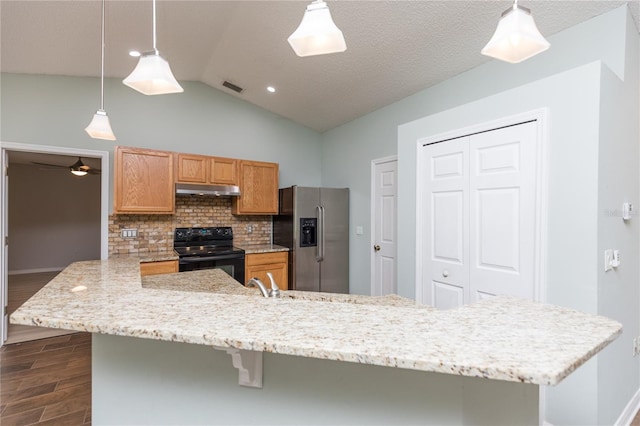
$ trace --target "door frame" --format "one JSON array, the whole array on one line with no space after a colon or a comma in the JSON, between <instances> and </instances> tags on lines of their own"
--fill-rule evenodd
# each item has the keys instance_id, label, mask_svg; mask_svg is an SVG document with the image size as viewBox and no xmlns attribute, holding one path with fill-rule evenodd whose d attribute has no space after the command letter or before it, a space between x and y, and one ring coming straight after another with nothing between
<instances>
[{"instance_id":1,"label":"door frame","mask_svg":"<svg viewBox=\"0 0 640 426\"><path fill-rule=\"evenodd\" d=\"M477 124L418 139L415 146L416 152L416 221L415 225L416 235L422 236L423 226L422 219L423 215L422 208L423 203L422 196L424 187L423 182L423 172L421 164L423 146L476 133L488 131L502 127L516 125L524 122L536 120L537 129L537 139L536 190L535 233L534 242L535 246L534 255L534 300L543 303L546 299L546 289L544 284L546 280L547 230L548 174L549 112L548 108L542 108L501 118L491 121ZM423 254L422 243L422 238L416 238L415 252L416 256L416 272L415 292L416 300L422 300L423 265L422 258Z\"/></svg>"},{"instance_id":2,"label":"door frame","mask_svg":"<svg viewBox=\"0 0 640 426\"><path fill-rule=\"evenodd\" d=\"M8 255L8 250L4 243L8 233L8 222L7 218L8 206L8 197L4 190L7 180L7 174L4 169L9 165L3 163L7 152L14 151L88 157L101 159L101 211L100 226L101 230L100 251L101 260L108 259L108 231L110 172L109 152L107 151L31 144L7 142L0 141L0 157L3 168L0 174L0 186L3 194L0 200L2 214L0 228L0 260L0 298L3 315L2 321L0 321L0 346L4 345L7 335L8 323L5 323L4 308L8 303L7 297L8 293L8 265L5 261Z\"/></svg>"},{"instance_id":3,"label":"door frame","mask_svg":"<svg viewBox=\"0 0 640 426\"><path fill-rule=\"evenodd\" d=\"M376 209L375 200L375 176L376 166L381 164L395 161L397 166L398 158L397 154L392 156L382 157L371 161L370 191L370 241L369 245L370 253L370 294L374 296L375 284L375 252L371 249L375 243L375 207ZM397 241L396 243L396 266L397 264ZM396 237L397 235L397 222L396 224ZM397 216L397 204L396 206L396 218Z\"/></svg>"}]
</instances>

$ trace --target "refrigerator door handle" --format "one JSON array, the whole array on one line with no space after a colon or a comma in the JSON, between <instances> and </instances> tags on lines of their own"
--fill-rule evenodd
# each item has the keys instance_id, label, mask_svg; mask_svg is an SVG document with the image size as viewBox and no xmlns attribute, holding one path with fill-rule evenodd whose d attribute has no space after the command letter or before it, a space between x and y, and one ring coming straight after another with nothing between
<instances>
[{"instance_id":1,"label":"refrigerator door handle","mask_svg":"<svg viewBox=\"0 0 640 426\"><path fill-rule=\"evenodd\" d=\"M317 245L316 260L318 262L323 262L325 253L324 250L325 245L324 230L324 224L325 226L324 219L325 221L324 207L319 205L320 206L316 206L316 211L318 220L317 237L318 241Z\"/></svg>"}]
</instances>

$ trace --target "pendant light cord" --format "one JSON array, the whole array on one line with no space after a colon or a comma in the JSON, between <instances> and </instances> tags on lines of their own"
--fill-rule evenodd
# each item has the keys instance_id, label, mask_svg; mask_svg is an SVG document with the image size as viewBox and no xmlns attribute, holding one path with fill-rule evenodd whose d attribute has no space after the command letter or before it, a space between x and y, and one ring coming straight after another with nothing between
<instances>
[{"instance_id":1,"label":"pendant light cord","mask_svg":"<svg viewBox=\"0 0 640 426\"><path fill-rule=\"evenodd\" d=\"M105 39L105 0L102 0L102 18L101 41L101 104L100 109L104 111L104 61Z\"/></svg>"},{"instance_id":2,"label":"pendant light cord","mask_svg":"<svg viewBox=\"0 0 640 426\"><path fill-rule=\"evenodd\" d=\"M153 7L153 49L156 55L160 54L159 53L156 47L156 0L153 0L152 5L153 3L152 9Z\"/></svg>"}]
</instances>

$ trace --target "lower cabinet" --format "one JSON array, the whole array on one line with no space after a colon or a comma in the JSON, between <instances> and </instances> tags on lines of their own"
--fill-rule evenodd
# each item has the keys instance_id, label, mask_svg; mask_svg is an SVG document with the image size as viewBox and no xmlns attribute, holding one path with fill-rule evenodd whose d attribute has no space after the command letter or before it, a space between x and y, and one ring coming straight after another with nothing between
<instances>
[{"instance_id":1,"label":"lower cabinet","mask_svg":"<svg viewBox=\"0 0 640 426\"><path fill-rule=\"evenodd\" d=\"M170 260L168 261L144 262L140 263L140 275L143 276L163 274L173 273L178 272L178 260Z\"/></svg>"},{"instance_id":2,"label":"lower cabinet","mask_svg":"<svg viewBox=\"0 0 640 426\"><path fill-rule=\"evenodd\" d=\"M247 254L245 257L245 282L251 278L256 277L263 281L268 288L270 288L270 281L266 272L271 272L279 288L283 290L288 290L288 252L274 252L270 253Z\"/></svg>"}]
</instances>

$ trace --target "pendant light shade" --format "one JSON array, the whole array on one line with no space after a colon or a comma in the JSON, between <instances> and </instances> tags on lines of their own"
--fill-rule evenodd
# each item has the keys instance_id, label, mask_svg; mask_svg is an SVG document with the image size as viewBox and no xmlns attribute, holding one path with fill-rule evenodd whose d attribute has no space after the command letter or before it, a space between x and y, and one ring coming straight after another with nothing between
<instances>
[{"instance_id":1,"label":"pendant light shade","mask_svg":"<svg viewBox=\"0 0 640 426\"><path fill-rule=\"evenodd\" d=\"M325 2L321 0L316 0L307 6L303 19L298 27L288 39L289 43L297 55L302 57L340 52L346 51L346 43L341 30L337 27L333 21L329 10Z\"/></svg>"},{"instance_id":2,"label":"pendant light shade","mask_svg":"<svg viewBox=\"0 0 640 426\"><path fill-rule=\"evenodd\" d=\"M157 51L151 51L142 54L136 67L129 76L122 80L124 84L146 95L152 95L176 93L183 92L183 89L174 77L171 71L169 64L165 59L161 57Z\"/></svg>"},{"instance_id":3,"label":"pendant light shade","mask_svg":"<svg viewBox=\"0 0 640 426\"><path fill-rule=\"evenodd\" d=\"M105 0L102 0L102 13L101 36L101 105L99 110L95 113L91 122L85 129L89 136L96 139L117 140L111 128L107 114L104 109L104 67L105 25ZM81 176L87 173L85 172L79 176ZM71 169L72 173L77 174Z\"/></svg>"},{"instance_id":4,"label":"pendant light shade","mask_svg":"<svg viewBox=\"0 0 640 426\"><path fill-rule=\"evenodd\" d=\"M503 13L493 36L485 47L481 51L482 54L511 63L518 63L546 50L550 47L549 43L541 34L536 25L529 9L523 7L518 5L516 0L512 8L508 9Z\"/></svg>"},{"instance_id":5,"label":"pendant light shade","mask_svg":"<svg viewBox=\"0 0 640 426\"><path fill-rule=\"evenodd\" d=\"M155 95L175 93L180 93L184 91L173 75L167 61L161 57L159 52L156 47L156 0L153 0L153 51L142 53L137 65L130 75L123 80L124 84L146 95Z\"/></svg>"},{"instance_id":6,"label":"pendant light shade","mask_svg":"<svg viewBox=\"0 0 640 426\"><path fill-rule=\"evenodd\" d=\"M110 140L116 140L116 138L112 131L107 113L103 110L99 109L94 115L92 120L85 130L92 138Z\"/></svg>"}]
</instances>

